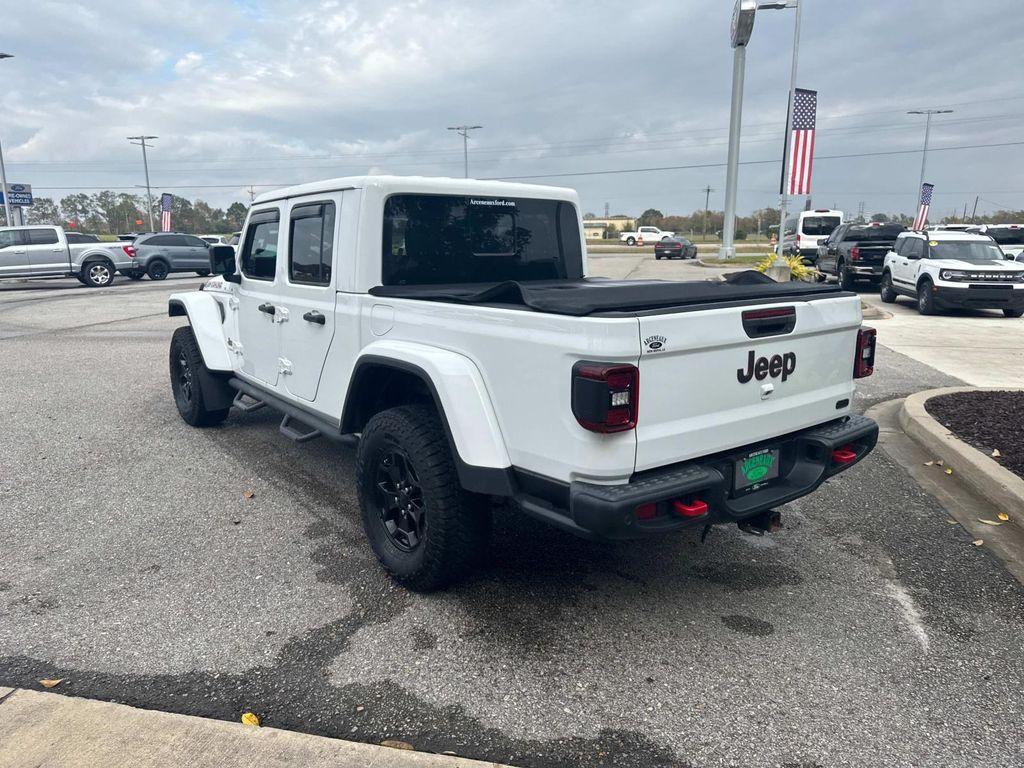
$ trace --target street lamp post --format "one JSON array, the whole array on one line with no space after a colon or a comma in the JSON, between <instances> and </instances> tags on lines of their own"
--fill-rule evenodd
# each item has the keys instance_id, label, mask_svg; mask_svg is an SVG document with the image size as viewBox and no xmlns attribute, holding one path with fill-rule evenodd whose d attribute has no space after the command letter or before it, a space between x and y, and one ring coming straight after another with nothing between
<instances>
[{"instance_id":1,"label":"street lamp post","mask_svg":"<svg viewBox=\"0 0 1024 768\"><path fill-rule=\"evenodd\" d=\"M778 269L785 268L785 263L782 258L785 221L787 216L788 200L787 188L784 180L787 172L787 163L791 141L793 114L792 108L796 86L798 66L799 43L802 11L802 3L796 0L796 8L790 79L789 87L787 91L787 104L786 108L787 120L785 133L782 169L780 176L780 220L777 252L773 266Z\"/></svg>"},{"instance_id":2,"label":"street lamp post","mask_svg":"<svg viewBox=\"0 0 1024 768\"><path fill-rule=\"evenodd\" d=\"M7 226L13 226L14 224L12 217L11 207L8 198L6 173L3 159L2 144L0 144L0 189L2 189L5 215L5 222ZM13 55L5 53L0 53L0 60L5 59L13 58Z\"/></svg>"},{"instance_id":3,"label":"street lamp post","mask_svg":"<svg viewBox=\"0 0 1024 768\"><path fill-rule=\"evenodd\" d=\"M939 114L948 114L954 111L950 109L928 109L926 110L916 110L908 111L907 114L916 115L926 114L926 125L922 157L921 169L919 182L915 198L915 209L920 201L920 191L924 183L928 148L930 133L930 126L932 115Z\"/></svg>"},{"instance_id":4,"label":"street lamp post","mask_svg":"<svg viewBox=\"0 0 1024 768\"><path fill-rule=\"evenodd\" d=\"M153 212L153 206L148 168L147 149L147 140L154 140L158 138L157 136L151 136L142 135L138 136L127 137L130 143L141 146L144 164L145 179L146 183L147 199L148 215L151 232L155 231Z\"/></svg>"},{"instance_id":5,"label":"street lamp post","mask_svg":"<svg viewBox=\"0 0 1024 768\"><path fill-rule=\"evenodd\" d=\"M742 104L745 68L745 50L752 34L756 10L779 10L793 7L797 9L796 35L793 54L793 66L789 99L795 84L801 3L797 0L772 0L760 2L756 0L736 0L732 21L731 40L734 53L732 92L725 197L725 215L722 240L719 256L724 259L731 259L736 255L734 246L739 152L742 114ZM787 138L790 129L787 125Z\"/></svg>"},{"instance_id":6,"label":"street lamp post","mask_svg":"<svg viewBox=\"0 0 1024 768\"><path fill-rule=\"evenodd\" d=\"M463 137L464 149L464 170L465 178L469 178L468 149L468 132L474 130L480 129L484 126L476 125L471 126L467 125L462 125L460 126L448 127L448 130L452 131L456 131L459 135Z\"/></svg>"}]
</instances>

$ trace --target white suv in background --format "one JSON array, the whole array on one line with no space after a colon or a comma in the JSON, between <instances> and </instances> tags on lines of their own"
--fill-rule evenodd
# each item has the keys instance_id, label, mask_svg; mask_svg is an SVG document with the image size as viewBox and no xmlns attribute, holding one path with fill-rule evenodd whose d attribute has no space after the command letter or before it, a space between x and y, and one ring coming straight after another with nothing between
<instances>
[{"instance_id":1,"label":"white suv in background","mask_svg":"<svg viewBox=\"0 0 1024 768\"><path fill-rule=\"evenodd\" d=\"M882 302L894 303L899 295L915 298L920 314L930 315L947 308L1001 309L1006 317L1020 318L1024 313L1024 266L1009 259L989 236L965 232L925 230L900 233L895 246L885 257L880 292Z\"/></svg>"}]
</instances>

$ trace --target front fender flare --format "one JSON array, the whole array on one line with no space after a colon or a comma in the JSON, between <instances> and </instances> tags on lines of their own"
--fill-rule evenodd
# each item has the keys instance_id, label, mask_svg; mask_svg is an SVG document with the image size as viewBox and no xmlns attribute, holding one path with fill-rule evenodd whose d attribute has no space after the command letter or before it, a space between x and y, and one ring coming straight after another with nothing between
<instances>
[{"instance_id":1,"label":"front fender flare","mask_svg":"<svg viewBox=\"0 0 1024 768\"><path fill-rule=\"evenodd\" d=\"M354 367L349 391L346 395L345 409L350 406L348 400L359 380L360 369L375 366L391 367L418 376L430 391L450 441L463 486L472 491L500 494L510 493L511 489L505 481L511 470L511 463L491 399L479 370L473 361L457 352L415 343L380 340L364 348Z\"/></svg>"},{"instance_id":2,"label":"front fender flare","mask_svg":"<svg viewBox=\"0 0 1024 768\"><path fill-rule=\"evenodd\" d=\"M173 294L168 298L168 316L187 316L201 352L205 366L212 371L230 371L234 369L233 358L225 340L223 321L224 317L222 305L212 296L199 291Z\"/></svg>"}]
</instances>

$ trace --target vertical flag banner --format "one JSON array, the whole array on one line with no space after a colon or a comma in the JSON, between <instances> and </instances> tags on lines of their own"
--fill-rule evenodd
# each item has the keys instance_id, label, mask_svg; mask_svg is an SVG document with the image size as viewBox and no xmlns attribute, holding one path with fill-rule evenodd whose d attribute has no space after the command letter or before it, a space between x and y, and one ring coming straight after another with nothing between
<instances>
[{"instance_id":1,"label":"vertical flag banner","mask_svg":"<svg viewBox=\"0 0 1024 768\"><path fill-rule=\"evenodd\" d=\"M171 231L171 217L172 195L168 193L163 193L161 197L161 231L166 232Z\"/></svg>"},{"instance_id":2,"label":"vertical flag banner","mask_svg":"<svg viewBox=\"0 0 1024 768\"><path fill-rule=\"evenodd\" d=\"M786 157L789 163L784 163L782 183L780 187L780 193L790 195L809 195L811 191L811 184L816 125L817 91L802 89L795 89L792 107L792 131L787 140Z\"/></svg>"},{"instance_id":3,"label":"vertical flag banner","mask_svg":"<svg viewBox=\"0 0 1024 768\"><path fill-rule=\"evenodd\" d=\"M933 193L934 185L929 183L924 183L921 188L920 199L920 207L912 228L914 230L922 230L926 225L931 201Z\"/></svg>"}]
</instances>

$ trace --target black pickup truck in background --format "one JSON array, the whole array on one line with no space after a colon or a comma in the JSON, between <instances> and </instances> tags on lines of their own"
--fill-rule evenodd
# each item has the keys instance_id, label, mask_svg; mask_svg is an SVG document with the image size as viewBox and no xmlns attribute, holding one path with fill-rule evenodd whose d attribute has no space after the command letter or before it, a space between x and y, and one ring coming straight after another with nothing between
<instances>
[{"instance_id":1,"label":"black pickup truck in background","mask_svg":"<svg viewBox=\"0 0 1024 768\"><path fill-rule=\"evenodd\" d=\"M826 275L835 275L842 289L852 289L857 280L868 280L877 284L881 277L883 263L886 255L894 246L897 236L906 229L903 225L876 222L843 224L835 229L827 239L819 244L816 267Z\"/></svg>"}]
</instances>

